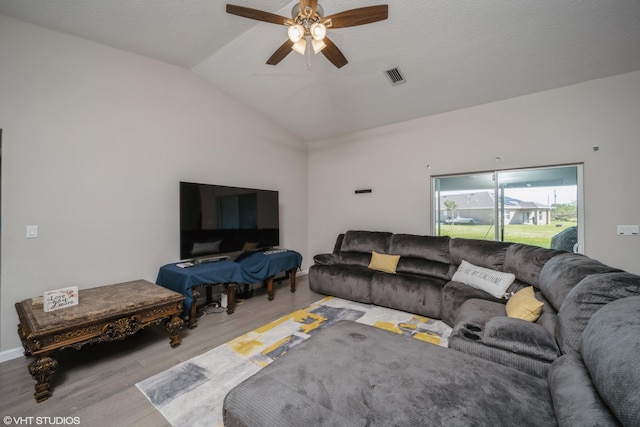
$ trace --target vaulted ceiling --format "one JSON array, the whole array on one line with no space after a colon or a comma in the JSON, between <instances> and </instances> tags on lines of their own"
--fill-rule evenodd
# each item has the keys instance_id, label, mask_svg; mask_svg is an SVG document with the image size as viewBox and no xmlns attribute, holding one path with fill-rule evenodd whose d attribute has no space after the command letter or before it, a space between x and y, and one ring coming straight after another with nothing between
<instances>
[{"instance_id":1,"label":"vaulted ceiling","mask_svg":"<svg viewBox=\"0 0 640 427\"><path fill-rule=\"evenodd\" d=\"M213 0L0 0L0 14L187 68L309 142L357 131L633 71L640 70L640 0L419 0L389 1L388 20L361 26L329 30L329 35L350 62L338 70L323 55L313 55L309 70L303 56L292 53L276 66L266 65L266 60L286 39L286 27L243 18L225 13L226 1ZM295 1L228 0L235 4L290 17ZM349 9L384 3L377 0L320 0L326 16ZM392 87L384 71L399 67L407 81Z\"/></svg>"}]
</instances>

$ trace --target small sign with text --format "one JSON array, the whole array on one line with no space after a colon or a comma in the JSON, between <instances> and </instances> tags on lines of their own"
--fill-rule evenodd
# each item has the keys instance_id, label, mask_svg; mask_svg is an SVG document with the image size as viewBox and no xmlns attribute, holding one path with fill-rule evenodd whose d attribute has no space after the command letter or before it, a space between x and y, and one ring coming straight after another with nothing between
<instances>
[{"instance_id":1,"label":"small sign with text","mask_svg":"<svg viewBox=\"0 0 640 427\"><path fill-rule=\"evenodd\" d=\"M63 288L45 292L43 299L44 311L48 312L71 306L77 305L79 301L78 290L78 286L73 286L71 287Z\"/></svg>"}]
</instances>

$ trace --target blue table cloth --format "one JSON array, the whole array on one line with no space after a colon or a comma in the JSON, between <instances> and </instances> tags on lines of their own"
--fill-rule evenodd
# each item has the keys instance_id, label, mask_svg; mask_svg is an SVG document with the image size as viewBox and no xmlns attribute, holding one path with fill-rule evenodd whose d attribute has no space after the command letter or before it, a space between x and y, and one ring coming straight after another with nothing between
<instances>
[{"instance_id":1,"label":"blue table cloth","mask_svg":"<svg viewBox=\"0 0 640 427\"><path fill-rule=\"evenodd\" d=\"M193 302L193 295L192 288L199 285L208 284L238 283L241 267L237 263L225 260L226 261L218 261L185 268L178 267L176 264L168 264L161 267L156 280L157 284L185 295L183 315L188 314Z\"/></svg>"},{"instance_id":2,"label":"blue table cloth","mask_svg":"<svg viewBox=\"0 0 640 427\"><path fill-rule=\"evenodd\" d=\"M243 254L235 263L229 260L212 262L184 268L179 267L174 263L165 265L161 267L156 280L157 284L185 295L183 317L189 313L194 299L192 290L194 286L205 284L223 284L227 283L250 284L261 282L281 272L287 272L301 267L302 257L298 252L286 250L288 251L271 253L257 252Z\"/></svg>"},{"instance_id":3,"label":"blue table cloth","mask_svg":"<svg viewBox=\"0 0 640 427\"><path fill-rule=\"evenodd\" d=\"M300 268L302 261L302 256L298 252L287 250L288 251L271 253L267 252L254 252L236 262L242 267L239 273L241 276L237 283L247 284L258 283L281 272L286 272Z\"/></svg>"}]
</instances>

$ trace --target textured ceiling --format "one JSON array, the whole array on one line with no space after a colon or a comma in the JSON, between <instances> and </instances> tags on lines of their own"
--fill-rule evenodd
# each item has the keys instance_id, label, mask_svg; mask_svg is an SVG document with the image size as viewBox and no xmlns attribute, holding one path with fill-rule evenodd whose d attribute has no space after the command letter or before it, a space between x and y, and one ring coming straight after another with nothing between
<instances>
[{"instance_id":1,"label":"textured ceiling","mask_svg":"<svg viewBox=\"0 0 640 427\"><path fill-rule=\"evenodd\" d=\"M330 30L329 35L350 62L337 70L321 55L313 55L309 71L303 56L291 52L278 66L265 65L266 59L286 40L286 27L254 21L225 13L225 1L211 0L0 0L0 14L178 65L192 70L308 142L352 132L618 74L640 70L640 0L409 0L389 2L389 20L356 27ZM230 0L232 3L288 16L295 1ZM375 0L320 1L326 15L349 9L383 3ZM408 80L405 84L391 87L383 71L398 66Z\"/></svg>"}]
</instances>

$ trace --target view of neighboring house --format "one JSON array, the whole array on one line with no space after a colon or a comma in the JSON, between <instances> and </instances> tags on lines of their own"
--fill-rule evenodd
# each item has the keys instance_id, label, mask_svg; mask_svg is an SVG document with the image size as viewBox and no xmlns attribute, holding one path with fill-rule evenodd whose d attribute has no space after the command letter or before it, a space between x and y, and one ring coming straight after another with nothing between
<instances>
[{"instance_id":1,"label":"view of neighboring house","mask_svg":"<svg viewBox=\"0 0 640 427\"><path fill-rule=\"evenodd\" d=\"M494 211L496 204L493 192L487 191L474 192L440 195L440 216L443 222L458 223L457 217L461 223L493 224L495 219ZM550 224L552 207L534 202L529 202L505 196L504 201L504 224L528 224L541 225Z\"/></svg>"}]
</instances>

